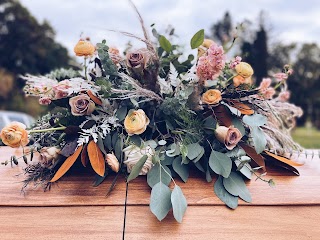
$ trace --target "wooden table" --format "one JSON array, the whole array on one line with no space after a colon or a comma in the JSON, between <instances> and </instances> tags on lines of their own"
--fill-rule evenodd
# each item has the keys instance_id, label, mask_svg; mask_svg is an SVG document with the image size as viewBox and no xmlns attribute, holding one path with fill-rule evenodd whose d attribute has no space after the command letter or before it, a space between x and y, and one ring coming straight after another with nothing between
<instances>
[{"instance_id":1,"label":"wooden table","mask_svg":"<svg viewBox=\"0 0 320 240\"><path fill-rule=\"evenodd\" d=\"M168 217L160 223L149 210L150 189L147 185L145 177L140 177L129 184L126 224L125 239L247 239L272 239L277 240L286 239L320 239L320 167L320 159L314 159L299 169L302 176L297 177L287 172L271 169L268 174L276 181L276 188L271 188L264 182L251 180L248 184L253 200L252 204L239 201L239 207L235 210L228 209L213 193L213 183L207 183L204 178L194 174L189 178L188 183L184 184L177 180L186 196L189 205L182 224L176 223L171 212ZM106 199L105 194L112 180L111 178L98 187L92 187L92 174L73 171L60 180L49 192L44 192L40 189L29 189L25 195L20 194L23 176L14 176L22 171L20 166L0 166L0 240L17 239L69 239L122 239L126 182L121 178L110 196ZM0 150L0 162L10 157L16 150L2 146Z\"/></svg>"}]
</instances>

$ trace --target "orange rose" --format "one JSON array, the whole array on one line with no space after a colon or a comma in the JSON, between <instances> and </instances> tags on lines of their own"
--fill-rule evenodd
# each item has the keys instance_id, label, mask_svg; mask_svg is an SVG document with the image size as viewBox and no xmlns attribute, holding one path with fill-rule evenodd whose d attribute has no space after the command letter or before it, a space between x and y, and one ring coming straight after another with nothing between
<instances>
[{"instance_id":1,"label":"orange rose","mask_svg":"<svg viewBox=\"0 0 320 240\"><path fill-rule=\"evenodd\" d=\"M202 102L206 104L212 105L216 105L219 104L219 103L222 99L221 92L219 90L213 89L211 89L207 91L202 95Z\"/></svg>"},{"instance_id":2,"label":"orange rose","mask_svg":"<svg viewBox=\"0 0 320 240\"><path fill-rule=\"evenodd\" d=\"M80 39L74 48L74 53L75 51L76 56L85 56L85 57L93 55L95 51L95 46L89 41Z\"/></svg>"},{"instance_id":3,"label":"orange rose","mask_svg":"<svg viewBox=\"0 0 320 240\"><path fill-rule=\"evenodd\" d=\"M0 134L2 142L6 145L12 147L12 148L16 148L22 146L26 146L29 142L28 136L28 132L25 130L26 128L27 127L23 124L19 122L13 122L11 123L2 129Z\"/></svg>"},{"instance_id":4,"label":"orange rose","mask_svg":"<svg viewBox=\"0 0 320 240\"><path fill-rule=\"evenodd\" d=\"M217 139L221 142L225 144L225 146L228 150L232 150L238 143L241 140L242 136L241 132L236 128L233 126L228 127L230 128L223 126L219 126L215 131L215 135Z\"/></svg>"}]
</instances>

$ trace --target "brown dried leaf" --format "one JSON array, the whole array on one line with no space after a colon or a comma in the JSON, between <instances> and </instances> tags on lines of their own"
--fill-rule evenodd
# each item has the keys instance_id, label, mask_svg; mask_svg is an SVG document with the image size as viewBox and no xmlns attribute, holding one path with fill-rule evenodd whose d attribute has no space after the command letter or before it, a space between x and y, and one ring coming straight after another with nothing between
<instances>
[{"instance_id":1,"label":"brown dried leaf","mask_svg":"<svg viewBox=\"0 0 320 240\"><path fill-rule=\"evenodd\" d=\"M97 144L92 140L88 143L87 150L90 162L92 166L92 167L97 174L101 176L104 176L105 170L105 160L101 151Z\"/></svg>"},{"instance_id":2,"label":"brown dried leaf","mask_svg":"<svg viewBox=\"0 0 320 240\"><path fill-rule=\"evenodd\" d=\"M102 105L102 101L96 96L93 94L91 90L88 90L87 93L88 95L92 100L94 102L98 105Z\"/></svg>"},{"instance_id":3,"label":"brown dried leaf","mask_svg":"<svg viewBox=\"0 0 320 240\"><path fill-rule=\"evenodd\" d=\"M83 150L81 154L81 161L83 166L86 167L87 163L89 162L89 158L87 150L87 144L85 145L84 146Z\"/></svg>"},{"instance_id":4,"label":"brown dried leaf","mask_svg":"<svg viewBox=\"0 0 320 240\"><path fill-rule=\"evenodd\" d=\"M76 150L71 156L67 158L55 174L53 178L49 181L51 182L54 182L61 178L71 167L75 162L79 156L83 148L83 146L81 146L76 149Z\"/></svg>"},{"instance_id":5,"label":"brown dried leaf","mask_svg":"<svg viewBox=\"0 0 320 240\"><path fill-rule=\"evenodd\" d=\"M232 125L232 118L230 113L229 110L227 110L225 106L220 104L220 105L217 106L213 108L214 112L214 115L218 121L220 125L224 125L224 126L228 127Z\"/></svg>"},{"instance_id":6,"label":"brown dried leaf","mask_svg":"<svg viewBox=\"0 0 320 240\"><path fill-rule=\"evenodd\" d=\"M270 163L276 166L278 166L288 170L299 176L300 175L299 171L293 166L302 166L303 164L298 163L291 160L287 158L280 156L278 156L274 154L267 151L263 151L266 153L264 154L267 160L271 162Z\"/></svg>"},{"instance_id":7,"label":"brown dried leaf","mask_svg":"<svg viewBox=\"0 0 320 240\"><path fill-rule=\"evenodd\" d=\"M257 165L253 167L262 167L262 168L265 172L265 161L262 155L256 153L255 149L252 147L243 142L239 142L238 144L246 153L256 164Z\"/></svg>"},{"instance_id":8,"label":"brown dried leaf","mask_svg":"<svg viewBox=\"0 0 320 240\"><path fill-rule=\"evenodd\" d=\"M238 101L233 100L229 100L231 101L228 101L229 105L237 109L242 113L240 114L248 115L252 115L254 112L254 110L252 109L247 105Z\"/></svg>"}]
</instances>

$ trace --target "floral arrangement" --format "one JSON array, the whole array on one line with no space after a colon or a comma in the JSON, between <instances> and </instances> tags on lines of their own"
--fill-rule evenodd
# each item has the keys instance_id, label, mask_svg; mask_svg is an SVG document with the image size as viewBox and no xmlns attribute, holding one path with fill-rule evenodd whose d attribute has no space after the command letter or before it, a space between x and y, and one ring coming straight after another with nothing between
<instances>
[{"instance_id":1,"label":"floral arrangement","mask_svg":"<svg viewBox=\"0 0 320 240\"><path fill-rule=\"evenodd\" d=\"M197 56L190 55L183 61L179 60L184 57L180 46L171 44L167 38L153 29L154 42L149 36L139 14L144 36L140 38L126 32L121 32L127 36L134 37L145 43L147 47L136 50L129 48L123 56L117 48L109 47L105 40L95 46L87 39L80 39L74 48L75 54L84 59L84 70L81 75L78 71L61 69L44 76L24 76L26 83L24 90L27 95L39 97L39 104L48 105L49 112L39 119L29 131L22 123L13 122L1 131L2 143L12 147L24 147L23 156L19 157L14 156L3 164L13 163L17 164L19 159L26 161L24 188L30 183L43 186L45 190L58 180L79 160L84 167L93 169L96 174L94 185L98 186L108 177L115 177L110 190L114 187L117 177L121 173L125 174L128 183L140 175L147 175L147 182L151 189L150 208L153 214L161 221L172 208L176 220L181 222L187 207L187 202L180 187L174 182L174 177L187 182L190 169L194 168L201 172L209 183L215 175L214 192L229 207L233 209L237 207L239 198L247 202L251 202L251 197L244 180L255 177L273 186L275 181L266 178L266 164L274 164L300 175L295 166L301 165L289 159L291 154L303 150L291 138L289 133L294 124L294 119L302 114L301 109L287 102L289 98L286 81L292 70L288 65L284 67L283 72L275 74L272 78L265 78L257 88L253 83L254 71L251 66L238 56L233 59L228 60L225 53L229 51L211 40L204 38L204 30L198 31L192 38L190 42L191 49L198 49ZM40 157L38 162L32 162L34 152L38 152ZM26 148L31 139L33 144Z\"/></svg>"}]
</instances>

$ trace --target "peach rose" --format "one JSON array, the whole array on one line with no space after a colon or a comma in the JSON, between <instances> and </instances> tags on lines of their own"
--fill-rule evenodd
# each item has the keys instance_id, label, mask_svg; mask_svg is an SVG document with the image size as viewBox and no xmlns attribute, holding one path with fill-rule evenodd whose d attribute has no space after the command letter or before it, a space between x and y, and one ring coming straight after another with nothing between
<instances>
[{"instance_id":1,"label":"peach rose","mask_svg":"<svg viewBox=\"0 0 320 240\"><path fill-rule=\"evenodd\" d=\"M117 173L119 171L120 167L119 161L118 160L114 154L107 154L105 159L107 163L110 167L112 170L113 171Z\"/></svg>"},{"instance_id":2,"label":"peach rose","mask_svg":"<svg viewBox=\"0 0 320 240\"><path fill-rule=\"evenodd\" d=\"M71 107L71 111L72 115L77 116L90 115L95 109L95 103L91 100L89 96L85 94L81 94L81 95L76 96L69 99L69 103Z\"/></svg>"},{"instance_id":3,"label":"peach rose","mask_svg":"<svg viewBox=\"0 0 320 240\"><path fill-rule=\"evenodd\" d=\"M27 127L23 124L19 122L13 122L11 123L2 129L0 134L2 142L6 145L12 147L12 148L16 148L22 146L26 146L29 142L28 136L28 132L25 130L26 128Z\"/></svg>"},{"instance_id":4,"label":"peach rose","mask_svg":"<svg viewBox=\"0 0 320 240\"><path fill-rule=\"evenodd\" d=\"M223 126L219 126L215 131L215 135L217 139L221 142L225 144L225 145L228 150L232 150L238 143L241 140L242 136L241 132L236 128L233 126L228 127L230 128Z\"/></svg>"},{"instance_id":5,"label":"peach rose","mask_svg":"<svg viewBox=\"0 0 320 240\"><path fill-rule=\"evenodd\" d=\"M208 104L211 105L215 105L219 104L219 103L222 99L221 92L219 90L213 89L211 89L207 91L202 95L202 103Z\"/></svg>"},{"instance_id":6,"label":"peach rose","mask_svg":"<svg viewBox=\"0 0 320 240\"><path fill-rule=\"evenodd\" d=\"M131 136L135 134L137 135L141 134L146 130L147 126L150 122L150 120L142 109L138 109L140 110L130 110L124 121L124 126L129 136Z\"/></svg>"},{"instance_id":7,"label":"peach rose","mask_svg":"<svg viewBox=\"0 0 320 240\"><path fill-rule=\"evenodd\" d=\"M250 64L249 64L245 62L241 62L235 66L235 71L236 69L237 74L246 79L246 78L250 78L253 74L254 72Z\"/></svg>"},{"instance_id":8,"label":"peach rose","mask_svg":"<svg viewBox=\"0 0 320 240\"><path fill-rule=\"evenodd\" d=\"M85 56L85 57L93 55L95 51L95 47L91 42L86 40L80 39L77 44L76 44L74 48L74 53L75 51L76 56Z\"/></svg>"}]
</instances>

